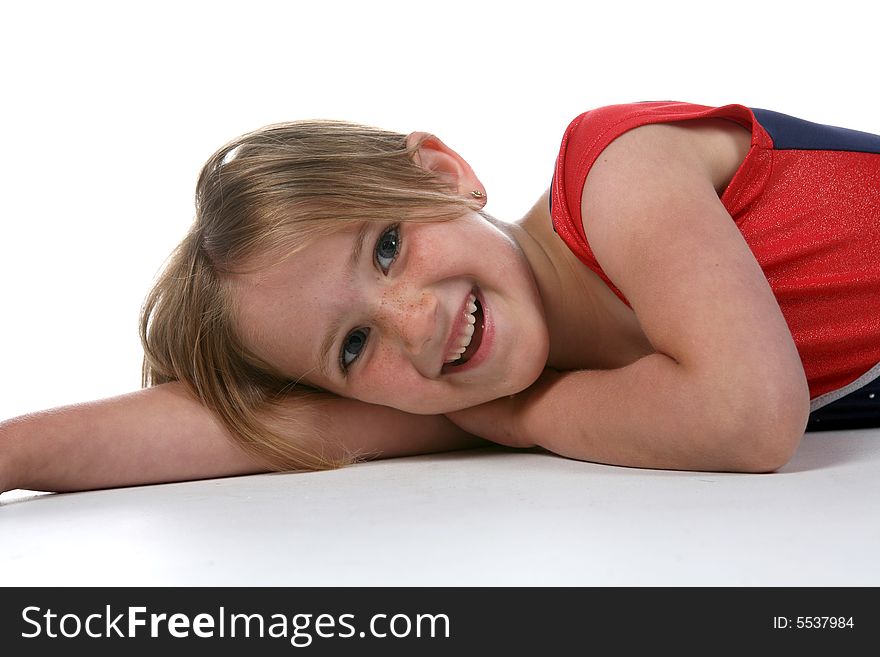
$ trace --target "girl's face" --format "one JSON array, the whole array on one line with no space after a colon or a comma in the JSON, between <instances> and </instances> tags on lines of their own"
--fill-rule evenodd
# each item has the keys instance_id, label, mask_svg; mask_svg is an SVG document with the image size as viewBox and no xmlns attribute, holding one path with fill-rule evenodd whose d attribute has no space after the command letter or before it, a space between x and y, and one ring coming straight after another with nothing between
<instances>
[{"instance_id":1,"label":"girl's face","mask_svg":"<svg viewBox=\"0 0 880 657\"><path fill-rule=\"evenodd\" d=\"M525 389L540 376L549 354L549 335L536 282L525 255L502 224L494 225L474 211L448 222L384 224L372 223L317 239L279 265L241 277L235 290L240 304L239 325L246 345L289 378L347 397L421 414L440 414L465 408Z\"/></svg>"}]
</instances>

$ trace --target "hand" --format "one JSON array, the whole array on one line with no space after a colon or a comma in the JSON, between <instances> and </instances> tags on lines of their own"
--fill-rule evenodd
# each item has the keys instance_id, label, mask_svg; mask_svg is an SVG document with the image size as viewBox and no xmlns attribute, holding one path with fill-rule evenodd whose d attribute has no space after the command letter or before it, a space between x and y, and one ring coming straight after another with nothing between
<instances>
[{"instance_id":1,"label":"hand","mask_svg":"<svg viewBox=\"0 0 880 657\"><path fill-rule=\"evenodd\" d=\"M525 390L514 395L507 396L476 406L445 414L449 419L463 430L480 437L509 447L524 448L536 446L539 437L534 429L541 424L535 421L540 411L539 402L550 387L561 377L561 372L546 367L539 379Z\"/></svg>"}]
</instances>

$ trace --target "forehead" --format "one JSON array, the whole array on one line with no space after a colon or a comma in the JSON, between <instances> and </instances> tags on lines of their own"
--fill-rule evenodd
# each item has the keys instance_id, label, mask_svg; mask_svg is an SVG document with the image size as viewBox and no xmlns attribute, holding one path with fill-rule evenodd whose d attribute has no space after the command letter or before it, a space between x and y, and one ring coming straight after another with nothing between
<instances>
[{"instance_id":1,"label":"forehead","mask_svg":"<svg viewBox=\"0 0 880 657\"><path fill-rule=\"evenodd\" d=\"M346 226L332 233L307 239L300 244L288 250L280 248L251 260L248 271L238 275L235 283L236 287L255 293L289 285L292 279L302 286L323 274L345 274L345 264L350 254L355 239L368 225L360 224Z\"/></svg>"}]
</instances>

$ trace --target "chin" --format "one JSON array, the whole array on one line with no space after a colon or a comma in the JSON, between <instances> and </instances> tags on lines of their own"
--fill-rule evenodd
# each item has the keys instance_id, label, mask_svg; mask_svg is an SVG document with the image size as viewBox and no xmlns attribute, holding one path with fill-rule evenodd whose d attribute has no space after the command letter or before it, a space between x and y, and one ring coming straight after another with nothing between
<instances>
[{"instance_id":1,"label":"chin","mask_svg":"<svg viewBox=\"0 0 880 657\"><path fill-rule=\"evenodd\" d=\"M524 372L514 380L505 378L505 385L495 388L490 395L481 395L466 399L453 400L442 406L438 404L434 410L422 411L421 414L444 414L459 411L498 399L519 393L527 389L539 379L544 370L544 365L543 364L529 372Z\"/></svg>"},{"instance_id":2,"label":"chin","mask_svg":"<svg viewBox=\"0 0 880 657\"><path fill-rule=\"evenodd\" d=\"M493 400L511 393L503 392L491 397L483 397L467 399L462 398L452 399L444 401L436 400L427 400L410 403L384 404L401 411L418 415L441 415L455 412L467 409Z\"/></svg>"},{"instance_id":3,"label":"chin","mask_svg":"<svg viewBox=\"0 0 880 657\"><path fill-rule=\"evenodd\" d=\"M370 403L379 403L409 413L421 415L440 415L463 410L507 396L516 394L525 390L538 380L544 371L549 353L549 343L533 345L530 351L535 357L527 363L522 360L518 362L516 370L490 376L499 383L491 386L491 390L486 390L487 386L478 383L478 379L470 383L467 389L461 389L456 393L443 395L444 399L428 395L402 400L398 397L395 402L378 401L374 400ZM500 375L500 379L494 378Z\"/></svg>"}]
</instances>

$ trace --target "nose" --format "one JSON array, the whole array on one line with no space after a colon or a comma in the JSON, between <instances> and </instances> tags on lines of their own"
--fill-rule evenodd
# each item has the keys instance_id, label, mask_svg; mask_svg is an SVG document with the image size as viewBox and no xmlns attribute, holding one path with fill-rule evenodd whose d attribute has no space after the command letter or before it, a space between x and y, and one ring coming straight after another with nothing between
<instances>
[{"instance_id":1,"label":"nose","mask_svg":"<svg viewBox=\"0 0 880 657\"><path fill-rule=\"evenodd\" d=\"M398 340L412 355L419 356L428 350L431 339L435 337L437 328L438 301L435 295L428 291L420 289L408 289L397 288L387 290L382 297L379 313L380 324L387 331L388 335Z\"/></svg>"}]
</instances>

